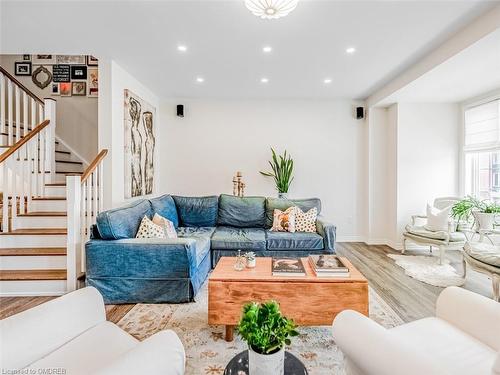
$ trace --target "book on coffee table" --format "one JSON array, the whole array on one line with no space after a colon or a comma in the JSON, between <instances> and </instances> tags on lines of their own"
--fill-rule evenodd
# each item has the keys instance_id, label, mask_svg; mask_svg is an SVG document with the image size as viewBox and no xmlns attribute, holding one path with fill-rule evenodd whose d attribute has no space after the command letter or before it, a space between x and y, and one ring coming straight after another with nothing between
<instances>
[{"instance_id":1,"label":"book on coffee table","mask_svg":"<svg viewBox=\"0 0 500 375\"><path fill-rule=\"evenodd\" d=\"M310 265L317 277L349 277L350 273L348 267L344 264L340 258L334 255L310 255L308 258Z\"/></svg>"},{"instance_id":2,"label":"book on coffee table","mask_svg":"<svg viewBox=\"0 0 500 375\"><path fill-rule=\"evenodd\" d=\"M306 276L305 269L300 258L276 258L272 257L272 276Z\"/></svg>"}]
</instances>

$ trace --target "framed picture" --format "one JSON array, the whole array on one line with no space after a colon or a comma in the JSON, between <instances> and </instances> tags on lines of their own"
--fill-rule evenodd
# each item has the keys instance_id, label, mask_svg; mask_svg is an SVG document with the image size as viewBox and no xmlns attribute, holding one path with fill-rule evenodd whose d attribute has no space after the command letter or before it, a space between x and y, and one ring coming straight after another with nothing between
<instances>
[{"instance_id":1,"label":"framed picture","mask_svg":"<svg viewBox=\"0 0 500 375\"><path fill-rule=\"evenodd\" d=\"M23 54L22 57L23 55L22 60L25 61L31 61L31 55L27 54Z\"/></svg>"},{"instance_id":2,"label":"framed picture","mask_svg":"<svg viewBox=\"0 0 500 375\"><path fill-rule=\"evenodd\" d=\"M87 66L81 65L83 66L77 65L72 65L71 68L71 72L70 77L71 75L71 80L86 80L87 78Z\"/></svg>"},{"instance_id":3,"label":"framed picture","mask_svg":"<svg viewBox=\"0 0 500 375\"><path fill-rule=\"evenodd\" d=\"M86 64L86 56L84 55L56 55L56 59L55 60L57 64L83 65Z\"/></svg>"},{"instance_id":4,"label":"framed picture","mask_svg":"<svg viewBox=\"0 0 500 375\"><path fill-rule=\"evenodd\" d=\"M52 67L53 81L54 82L70 82L70 65L53 65Z\"/></svg>"},{"instance_id":5,"label":"framed picture","mask_svg":"<svg viewBox=\"0 0 500 375\"><path fill-rule=\"evenodd\" d=\"M88 90L88 96L91 97L98 97L98 68L89 68L88 71L88 78L87 82Z\"/></svg>"},{"instance_id":6,"label":"framed picture","mask_svg":"<svg viewBox=\"0 0 500 375\"><path fill-rule=\"evenodd\" d=\"M59 83L59 88L60 96L71 96L72 90L72 85L69 81L68 83Z\"/></svg>"},{"instance_id":7,"label":"framed picture","mask_svg":"<svg viewBox=\"0 0 500 375\"><path fill-rule=\"evenodd\" d=\"M33 65L53 65L55 62L55 55L46 55L38 54L32 56L32 61Z\"/></svg>"},{"instance_id":8,"label":"framed picture","mask_svg":"<svg viewBox=\"0 0 500 375\"><path fill-rule=\"evenodd\" d=\"M72 95L75 96L85 96L86 94L86 82L72 82Z\"/></svg>"},{"instance_id":9,"label":"framed picture","mask_svg":"<svg viewBox=\"0 0 500 375\"><path fill-rule=\"evenodd\" d=\"M18 76L31 76L32 70L32 66L31 62L26 62L22 61L24 62L15 62L15 75Z\"/></svg>"},{"instance_id":10,"label":"framed picture","mask_svg":"<svg viewBox=\"0 0 500 375\"><path fill-rule=\"evenodd\" d=\"M52 83L51 88L51 95L57 96L55 95L60 95L60 90L59 83Z\"/></svg>"},{"instance_id":11,"label":"framed picture","mask_svg":"<svg viewBox=\"0 0 500 375\"><path fill-rule=\"evenodd\" d=\"M88 66L97 66L98 64L98 59L91 55L87 55L86 58L86 62Z\"/></svg>"}]
</instances>

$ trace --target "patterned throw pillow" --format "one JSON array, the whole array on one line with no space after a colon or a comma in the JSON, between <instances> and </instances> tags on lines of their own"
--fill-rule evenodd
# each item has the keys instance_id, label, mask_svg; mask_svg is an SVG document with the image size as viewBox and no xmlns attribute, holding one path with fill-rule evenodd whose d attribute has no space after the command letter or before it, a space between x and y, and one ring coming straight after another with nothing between
<instances>
[{"instance_id":1,"label":"patterned throw pillow","mask_svg":"<svg viewBox=\"0 0 500 375\"><path fill-rule=\"evenodd\" d=\"M297 232L307 232L316 233L316 222L318 214L317 208L313 208L304 213L299 207L294 207L296 208L295 219L295 228Z\"/></svg>"},{"instance_id":2,"label":"patterned throw pillow","mask_svg":"<svg viewBox=\"0 0 500 375\"><path fill-rule=\"evenodd\" d=\"M136 235L136 238L165 238L165 233L162 227L154 223L146 216L144 216L142 220L138 231Z\"/></svg>"},{"instance_id":3,"label":"patterned throw pillow","mask_svg":"<svg viewBox=\"0 0 500 375\"><path fill-rule=\"evenodd\" d=\"M173 239L178 238L176 230L174 225L173 222L167 219L156 213L155 214L152 220L153 223L163 228L165 235L166 238Z\"/></svg>"},{"instance_id":4,"label":"patterned throw pillow","mask_svg":"<svg viewBox=\"0 0 500 375\"><path fill-rule=\"evenodd\" d=\"M272 231L291 232L295 232L295 207L289 207L286 211L282 211L278 209L274 209L273 218L273 224L270 230Z\"/></svg>"}]
</instances>

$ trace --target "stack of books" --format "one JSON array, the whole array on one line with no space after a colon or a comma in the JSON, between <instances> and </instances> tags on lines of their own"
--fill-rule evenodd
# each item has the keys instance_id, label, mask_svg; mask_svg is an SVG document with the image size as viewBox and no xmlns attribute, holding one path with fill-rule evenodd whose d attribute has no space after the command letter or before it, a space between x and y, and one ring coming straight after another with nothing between
<instances>
[{"instance_id":1,"label":"stack of books","mask_svg":"<svg viewBox=\"0 0 500 375\"><path fill-rule=\"evenodd\" d=\"M272 257L272 276L291 276L293 277L298 276L306 276L305 269L300 258L276 258Z\"/></svg>"},{"instance_id":2,"label":"stack of books","mask_svg":"<svg viewBox=\"0 0 500 375\"><path fill-rule=\"evenodd\" d=\"M318 278L319 277L323 277L346 278L350 276L348 267L335 255L309 255L308 259L311 267Z\"/></svg>"}]
</instances>

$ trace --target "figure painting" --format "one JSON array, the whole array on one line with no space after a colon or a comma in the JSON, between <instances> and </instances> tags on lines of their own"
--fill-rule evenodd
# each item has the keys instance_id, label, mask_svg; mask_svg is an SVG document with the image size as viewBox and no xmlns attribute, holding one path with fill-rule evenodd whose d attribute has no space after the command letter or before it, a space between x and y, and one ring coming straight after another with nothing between
<instances>
[{"instance_id":1,"label":"figure painting","mask_svg":"<svg viewBox=\"0 0 500 375\"><path fill-rule=\"evenodd\" d=\"M145 195L152 194L154 187L154 179L155 119L156 115L154 107L130 91L126 89L124 95L125 101L124 105L125 133L125 198L130 198Z\"/></svg>"}]
</instances>

